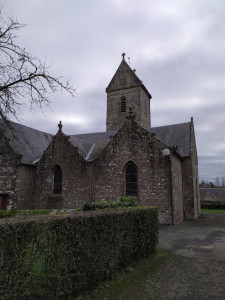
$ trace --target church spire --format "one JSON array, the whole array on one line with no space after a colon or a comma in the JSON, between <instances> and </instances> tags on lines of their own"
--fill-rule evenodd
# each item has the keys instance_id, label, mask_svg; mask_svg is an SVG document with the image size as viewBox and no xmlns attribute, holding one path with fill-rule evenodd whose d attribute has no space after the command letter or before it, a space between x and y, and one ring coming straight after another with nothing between
<instances>
[{"instance_id":1,"label":"church spire","mask_svg":"<svg viewBox=\"0 0 225 300\"><path fill-rule=\"evenodd\" d=\"M136 74L136 69L132 70L128 64L125 59L125 53L123 53L122 56L122 60L115 74L109 84L106 90L107 93L112 91L121 90L134 87L142 86L145 90L145 91L151 99L151 96L141 81Z\"/></svg>"},{"instance_id":2,"label":"church spire","mask_svg":"<svg viewBox=\"0 0 225 300\"><path fill-rule=\"evenodd\" d=\"M144 128L150 128L151 124L150 119L150 103L151 95L145 87L142 82L138 77L135 72L137 70L132 70L128 64L125 59L125 52L122 55L122 60L115 74L106 89L107 95L107 120L106 125L107 131L119 130L123 125L126 120L126 116L131 117L131 115L128 115L128 107L133 111L132 118L135 114L137 123Z\"/></svg>"}]
</instances>

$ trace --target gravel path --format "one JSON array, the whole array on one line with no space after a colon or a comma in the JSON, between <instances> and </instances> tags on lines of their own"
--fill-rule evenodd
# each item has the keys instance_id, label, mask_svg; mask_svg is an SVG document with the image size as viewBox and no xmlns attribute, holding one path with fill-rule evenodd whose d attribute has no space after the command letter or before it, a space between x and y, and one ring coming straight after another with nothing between
<instances>
[{"instance_id":1,"label":"gravel path","mask_svg":"<svg viewBox=\"0 0 225 300\"><path fill-rule=\"evenodd\" d=\"M123 300L127 299L134 300L165 299L186 299L190 300L197 299L225 299L225 278L224 274L225 266L225 262L213 261L215 262L205 259L201 259L191 258L174 255L168 259L166 263L158 269L155 273L148 276L140 283L138 287L132 287L126 290L119 295L107 299L119 299Z\"/></svg>"},{"instance_id":2,"label":"gravel path","mask_svg":"<svg viewBox=\"0 0 225 300\"><path fill-rule=\"evenodd\" d=\"M137 276L130 274L129 280L125 280L114 284L103 292L99 294L96 299L113 300L147 300L151 299L156 300L184 300L204 299L211 300L225 300L225 214L201 214L199 219L195 221L185 221L180 224L174 226L160 225L159 248L167 250L171 253L165 261L158 266L155 270L146 272L143 266L143 274Z\"/></svg>"}]
</instances>

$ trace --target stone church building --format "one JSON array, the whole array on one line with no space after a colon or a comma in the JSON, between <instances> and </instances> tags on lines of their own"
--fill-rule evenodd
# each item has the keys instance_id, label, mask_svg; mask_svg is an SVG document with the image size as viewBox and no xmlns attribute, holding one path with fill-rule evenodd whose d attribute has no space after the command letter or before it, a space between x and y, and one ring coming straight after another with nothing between
<instances>
[{"instance_id":1,"label":"stone church building","mask_svg":"<svg viewBox=\"0 0 225 300\"><path fill-rule=\"evenodd\" d=\"M60 121L58 131L55 136L10 121L10 128L0 121L0 209L14 209L78 208L88 201L108 200L115 201L122 196L132 196L139 204L158 206L160 222L168 224L176 224L185 219L197 218L200 213L200 207L198 181L198 164L193 119L185 123L156 127L151 127L150 105L151 95L136 74L127 63L124 56L114 76L106 89L107 97L107 111L106 132L69 135L63 132L63 126Z\"/></svg>"}]
</instances>

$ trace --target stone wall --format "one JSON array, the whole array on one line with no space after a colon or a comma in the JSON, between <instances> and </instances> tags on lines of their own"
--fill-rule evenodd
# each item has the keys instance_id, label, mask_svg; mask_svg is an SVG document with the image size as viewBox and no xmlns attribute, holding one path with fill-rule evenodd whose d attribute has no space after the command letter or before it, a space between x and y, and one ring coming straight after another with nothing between
<instances>
[{"instance_id":1,"label":"stone wall","mask_svg":"<svg viewBox=\"0 0 225 300\"><path fill-rule=\"evenodd\" d=\"M4 197L4 202L6 198L7 200L7 208L11 208L15 207L15 182L16 176L17 158L14 154L10 147L8 142L0 132L0 192L1 198L0 209L2 209L3 205L3 195Z\"/></svg>"},{"instance_id":2,"label":"stone wall","mask_svg":"<svg viewBox=\"0 0 225 300\"><path fill-rule=\"evenodd\" d=\"M194 210L193 203L194 202L193 195L193 189L192 166L192 162L190 158L188 157L184 159L183 164L183 180L184 200L184 209L185 219L189 219L193 218L194 214Z\"/></svg>"},{"instance_id":3,"label":"stone wall","mask_svg":"<svg viewBox=\"0 0 225 300\"><path fill-rule=\"evenodd\" d=\"M90 170L88 165L78 152L78 148L73 147L69 140L69 136L64 135L60 130L44 153L41 159L37 164L34 179L35 183L33 191L33 208L74 208L81 207L83 203L89 201L89 174ZM57 164L62 168L62 194L53 195L53 168Z\"/></svg>"},{"instance_id":4,"label":"stone wall","mask_svg":"<svg viewBox=\"0 0 225 300\"><path fill-rule=\"evenodd\" d=\"M164 223L171 224L180 222L183 217L181 158L175 153L173 153L170 161L162 154L162 150L167 147L155 135L148 132L140 126L134 121L132 116L126 120L124 125L112 139L102 152L95 160L87 162L80 154L77 148L73 146L69 140L69 136L64 135L60 129L36 166L20 165L18 159L11 151L5 151L0 157L3 168L1 168L1 185L5 190L1 189L1 193L10 193L11 197L17 202L17 208L22 209L31 208L37 208L41 209L50 208L77 208L82 206L85 202L90 201L108 200L115 201L122 196L126 196L126 184L125 180L126 169L129 162L133 162L137 166L138 186L138 192L134 199L141 205L150 205L159 207L159 215L160 223ZM55 165L59 165L62 170L62 194L53 194L53 170ZM186 177L190 179L185 181L186 189L192 193L190 186L192 187L192 161L187 159L185 164L184 171L187 172Z\"/></svg>"},{"instance_id":5,"label":"stone wall","mask_svg":"<svg viewBox=\"0 0 225 300\"><path fill-rule=\"evenodd\" d=\"M25 165L20 164L20 157L14 154L6 140L3 142L1 142L0 151L0 195L7 195L8 201L7 208L26 209L30 208L30 198L31 192L32 174L33 166ZM2 203L0 203L0 210L2 207Z\"/></svg>"},{"instance_id":6,"label":"stone wall","mask_svg":"<svg viewBox=\"0 0 225 300\"><path fill-rule=\"evenodd\" d=\"M184 219L184 214L183 199L182 180L182 173L181 160L178 156L174 154L171 158L171 172L172 178L171 182L172 188L172 199L174 224L176 224L180 222Z\"/></svg>"},{"instance_id":7,"label":"stone wall","mask_svg":"<svg viewBox=\"0 0 225 300\"><path fill-rule=\"evenodd\" d=\"M190 125L191 141L191 148L190 155L189 157L185 157L183 163L183 173L184 199L185 219L191 219L196 218L199 216L200 212L200 198L199 193L198 170L198 165L197 152L194 131L193 120L192 118Z\"/></svg>"},{"instance_id":8,"label":"stone wall","mask_svg":"<svg viewBox=\"0 0 225 300\"><path fill-rule=\"evenodd\" d=\"M166 146L155 137L149 135L149 133L135 123L128 121L126 123L100 155L93 163L93 184L92 193L94 201L103 200L110 200L115 201L120 197L125 195L125 172L127 163L132 161L137 166L138 172L138 195L135 200L142 205L151 205L159 207L159 215L160 223L172 223L171 210L171 173L170 164L162 154L161 151ZM182 215L183 211L179 213ZM179 209L177 205L177 211Z\"/></svg>"},{"instance_id":9,"label":"stone wall","mask_svg":"<svg viewBox=\"0 0 225 300\"><path fill-rule=\"evenodd\" d=\"M166 146L154 136L150 134L136 123L131 120L127 120L125 124L112 139L97 159L91 162L86 162L68 140L68 137L59 131L45 152L42 158L37 164L35 172L35 182L33 194L33 208L74 208L81 207L82 204L90 200L94 201L107 200L115 201L120 197L126 195L125 188L125 174L127 164L132 161L136 166L138 171L138 195L134 198L140 205L150 205L159 207L159 215L160 223L172 223L172 214L171 199L172 195L171 182L171 164L161 153ZM182 212L183 207L179 202L180 190L178 186L180 178L180 159L176 157L173 169L174 175L174 186L175 222L181 221ZM52 195L53 181L53 168L56 163L62 168L63 174L63 185L62 194L58 195Z\"/></svg>"},{"instance_id":10,"label":"stone wall","mask_svg":"<svg viewBox=\"0 0 225 300\"><path fill-rule=\"evenodd\" d=\"M26 165L18 165L16 171L15 191L16 197L16 208L19 209L28 209L32 208L32 194L31 196L32 182L34 166Z\"/></svg>"},{"instance_id":11,"label":"stone wall","mask_svg":"<svg viewBox=\"0 0 225 300\"><path fill-rule=\"evenodd\" d=\"M193 188L194 206L194 218L197 218L200 214L201 210L200 199L199 182L198 169L198 162L197 149L195 137L194 127L193 118L191 118L191 125L190 123L191 129L191 155L192 167L193 173L192 171L193 177Z\"/></svg>"},{"instance_id":12,"label":"stone wall","mask_svg":"<svg viewBox=\"0 0 225 300\"><path fill-rule=\"evenodd\" d=\"M120 129L123 125L125 121L125 117L128 113L130 107L136 115L136 119L135 120L138 124L144 128L150 128L150 102L149 98L141 86L137 87L121 90L110 92L107 93L107 124L106 122L107 131L115 131ZM120 102L123 95L126 99L126 112L120 112Z\"/></svg>"}]
</instances>

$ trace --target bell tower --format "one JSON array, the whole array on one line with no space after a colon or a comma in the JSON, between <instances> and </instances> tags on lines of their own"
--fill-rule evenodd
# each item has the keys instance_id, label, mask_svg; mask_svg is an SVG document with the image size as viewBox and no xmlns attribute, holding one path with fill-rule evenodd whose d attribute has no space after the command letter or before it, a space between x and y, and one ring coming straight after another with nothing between
<instances>
[{"instance_id":1,"label":"bell tower","mask_svg":"<svg viewBox=\"0 0 225 300\"><path fill-rule=\"evenodd\" d=\"M107 110L106 131L116 131L120 129L123 125L125 121L125 117L129 112L129 108L135 113L136 117L135 121L141 126L146 129L151 127L150 116L150 103L151 95L145 87L142 82L137 76L135 72L137 70L132 70L125 60L125 55L123 52L122 56L122 60L116 72L111 81L106 89L107 97Z\"/></svg>"}]
</instances>

